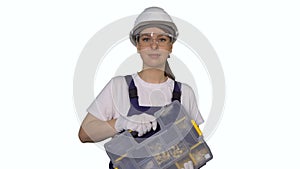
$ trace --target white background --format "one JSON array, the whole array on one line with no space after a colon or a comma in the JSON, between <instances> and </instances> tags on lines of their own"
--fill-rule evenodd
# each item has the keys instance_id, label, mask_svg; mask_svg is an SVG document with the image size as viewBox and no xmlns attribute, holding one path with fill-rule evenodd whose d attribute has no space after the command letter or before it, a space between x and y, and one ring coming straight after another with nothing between
<instances>
[{"instance_id":1,"label":"white background","mask_svg":"<svg viewBox=\"0 0 300 169\"><path fill-rule=\"evenodd\" d=\"M209 40L216 51L224 69L226 84L226 103L222 120L213 136L208 141L215 157L203 168L230 168L234 169L273 168L299 168L299 122L300 81L299 77L300 37L300 12L297 0L268 0L229 0L225 1L219 0L204 1L188 0L181 1L167 0L153 1L149 0L73 1L20 1L12 0L0 3L0 107L1 116L0 129L1 137L0 151L1 159L0 168L94 168L107 168L108 160L104 151L92 144L81 144L77 136L80 123L73 105L73 79L76 63L82 50L89 39L100 29L114 21L123 17L140 13L145 8L151 5L161 6L170 14L185 20L197 27Z\"/></svg>"}]
</instances>

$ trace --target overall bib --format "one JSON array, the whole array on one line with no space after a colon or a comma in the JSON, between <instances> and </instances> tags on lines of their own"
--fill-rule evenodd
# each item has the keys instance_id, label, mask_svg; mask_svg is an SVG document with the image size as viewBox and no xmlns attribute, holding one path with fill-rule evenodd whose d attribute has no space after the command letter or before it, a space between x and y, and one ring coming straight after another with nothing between
<instances>
[{"instance_id":1,"label":"overall bib","mask_svg":"<svg viewBox=\"0 0 300 169\"><path fill-rule=\"evenodd\" d=\"M128 89L130 102L130 107L127 116L130 116L143 113L146 113L150 115L155 115L153 114L162 108L163 107L157 106L140 106L139 103L138 98L138 94L137 87L136 87L131 75L126 75L125 78L128 85ZM176 81L174 81L174 87L172 93L172 98L171 100L172 102L176 100L180 102L181 100L181 83ZM135 138L137 142L140 142L148 138L154 134L155 134L155 132L160 130L160 128L158 124L156 131L151 130L151 131L147 133L140 137L137 137ZM109 169L114 169L113 166L112 162L110 161L109 165ZM134 134L132 135L137 135L134 131Z\"/></svg>"}]
</instances>

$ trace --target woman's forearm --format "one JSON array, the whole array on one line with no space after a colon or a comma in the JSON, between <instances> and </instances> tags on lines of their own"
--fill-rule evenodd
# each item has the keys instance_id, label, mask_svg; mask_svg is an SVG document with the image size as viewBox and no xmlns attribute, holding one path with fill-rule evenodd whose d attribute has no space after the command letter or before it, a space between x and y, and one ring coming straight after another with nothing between
<instances>
[{"instance_id":1,"label":"woman's forearm","mask_svg":"<svg viewBox=\"0 0 300 169\"><path fill-rule=\"evenodd\" d=\"M106 139L113 136L117 133L114 127L115 122L116 120L115 119L107 121L104 121L100 120L93 116L89 114L84 120L81 126L78 134L80 141L84 143L89 142L98 142Z\"/></svg>"}]
</instances>

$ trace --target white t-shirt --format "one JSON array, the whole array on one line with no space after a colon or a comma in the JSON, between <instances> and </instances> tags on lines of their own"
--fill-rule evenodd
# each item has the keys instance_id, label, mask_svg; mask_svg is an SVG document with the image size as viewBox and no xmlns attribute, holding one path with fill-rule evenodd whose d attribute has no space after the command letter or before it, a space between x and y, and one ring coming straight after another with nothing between
<instances>
[{"instance_id":1,"label":"white t-shirt","mask_svg":"<svg viewBox=\"0 0 300 169\"><path fill-rule=\"evenodd\" d=\"M109 82L102 90L92 103L88 108L87 111L93 115L101 120L105 121L117 118L121 115L127 115L130 107L130 103L128 90L128 86L124 76L118 76L113 78ZM157 84L145 82L145 81L141 79L137 73L132 75L133 79L137 88L139 99L139 106L164 106L171 103L172 93L174 86L174 81L168 77L168 80L162 83ZM191 87L186 84L182 83L181 88L181 103L190 115L196 122L199 125L203 123L204 121L199 111L194 93Z\"/></svg>"}]
</instances>

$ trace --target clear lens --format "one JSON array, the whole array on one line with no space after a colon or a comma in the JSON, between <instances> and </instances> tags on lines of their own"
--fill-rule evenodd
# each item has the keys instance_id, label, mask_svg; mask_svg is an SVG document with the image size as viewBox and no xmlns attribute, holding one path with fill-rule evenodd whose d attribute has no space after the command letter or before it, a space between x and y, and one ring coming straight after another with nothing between
<instances>
[{"instance_id":1,"label":"clear lens","mask_svg":"<svg viewBox=\"0 0 300 169\"><path fill-rule=\"evenodd\" d=\"M152 44L155 43L160 47L164 47L168 46L172 43L172 39L173 39L172 35L165 33L161 34L163 33L144 33L142 34L138 34L136 38L137 42L138 43L143 47L148 47Z\"/></svg>"}]
</instances>

